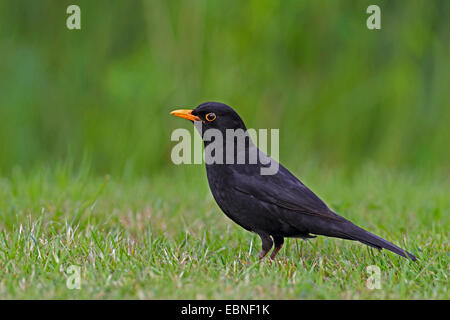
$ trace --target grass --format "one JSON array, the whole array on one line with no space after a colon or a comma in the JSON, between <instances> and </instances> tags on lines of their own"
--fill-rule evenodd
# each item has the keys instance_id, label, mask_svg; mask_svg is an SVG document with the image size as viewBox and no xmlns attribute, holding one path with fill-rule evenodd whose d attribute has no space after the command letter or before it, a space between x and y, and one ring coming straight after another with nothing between
<instances>
[{"instance_id":1,"label":"grass","mask_svg":"<svg viewBox=\"0 0 450 320\"><path fill-rule=\"evenodd\" d=\"M289 239L275 261L264 260L261 264L257 258L261 246L259 238L235 225L222 214L210 196L203 168L199 166L181 166L153 177L94 177L84 165L77 172L65 166L26 172L16 169L7 177L0 178L0 297L18 299L133 299L363 299L448 299L449 249L448 237L450 201L448 194L450 183L448 176L431 175L407 172L394 172L368 166L351 175L307 164L301 169L291 168L332 207L354 222L416 254L419 262L414 263L385 251L380 252L358 243L322 237L309 241ZM366 286L368 265L377 265L381 271L381 290L369 290ZM66 287L70 265L80 266L82 288L70 290Z\"/></svg>"}]
</instances>

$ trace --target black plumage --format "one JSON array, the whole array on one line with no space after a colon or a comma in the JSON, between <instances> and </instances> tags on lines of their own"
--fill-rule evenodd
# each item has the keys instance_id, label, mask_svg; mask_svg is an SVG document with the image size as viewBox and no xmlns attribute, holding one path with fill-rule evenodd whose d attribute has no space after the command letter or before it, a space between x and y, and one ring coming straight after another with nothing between
<instances>
[{"instance_id":1,"label":"black plumage","mask_svg":"<svg viewBox=\"0 0 450 320\"><path fill-rule=\"evenodd\" d=\"M224 138L218 148L217 143L213 155L217 152L222 152L222 161L215 161L221 163L207 163L206 168L209 185L214 198L221 209L229 218L247 230L258 234L262 241L262 250L259 257L262 258L275 246L270 258L274 258L282 246L285 237L304 238L311 238L320 235L358 241L372 247L379 249L385 248L404 257L408 257L415 261L415 256L391 243L357 226L348 220L336 214L317 196L283 166L265 154L258 150L246 133L247 129L239 115L230 107L224 104L215 102L208 102L200 105L193 110L177 110L171 114L194 121L200 121L199 133L203 136L207 129L215 129L221 132L225 138L227 129L239 130L245 134L245 143L243 148L236 147L238 138L232 140ZM274 175L261 175L261 169L272 165L279 168ZM227 163L227 143L234 142L232 163ZM256 151L257 159L256 163L248 163L249 156L252 151ZM237 163L237 159L243 152L246 160L245 164ZM215 139L204 139L206 149Z\"/></svg>"}]
</instances>

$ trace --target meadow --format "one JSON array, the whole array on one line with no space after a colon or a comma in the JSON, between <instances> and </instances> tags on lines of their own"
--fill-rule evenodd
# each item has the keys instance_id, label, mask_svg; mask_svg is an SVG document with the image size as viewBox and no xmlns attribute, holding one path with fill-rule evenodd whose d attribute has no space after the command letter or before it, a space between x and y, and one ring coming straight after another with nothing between
<instances>
[{"instance_id":1,"label":"meadow","mask_svg":"<svg viewBox=\"0 0 450 320\"><path fill-rule=\"evenodd\" d=\"M310 240L289 239L275 260L257 260L261 242L257 236L241 229L222 214L209 193L204 170L199 166L180 166L157 177L127 180L108 176L93 178L87 169L74 172L67 166L26 174L17 169L11 178L0 180L0 227L0 294L1 298L51 299L315 299L448 299L449 244L448 239L450 201L448 195L450 180L446 177L421 175L388 171L369 166L349 177L339 171L321 168L310 163L293 171L302 175L305 182L341 214L373 232L413 252L419 258L416 263L385 251L380 252L358 243L323 237ZM379 266L381 289L368 289L368 266ZM71 265L77 267L80 275L79 289L70 288Z\"/></svg>"},{"instance_id":2,"label":"meadow","mask_svg":"<svg viewBox=\"0 0 450 320\"><path fill-rule=\"evenodd\" d=\"M450 2L445 0L378 1L322 0L250 1L76 0L81 12L81 30L66 29L68 0L0 1L0 298L5 299L207 299L448 299L450 190L450 58ZM235 225L221 213L210 194L203 165L174 165L170 157L174 142L170 141L171 132L180 127L192 130L190 123L170 116L168 112L181 107L193 107L208 100L228 103L240 113L249 128L280 129L280 161L338 213L374 233L416 254L417 264L385 251L379 252L358 243L321 237L308 241L289 239L275 260L258 261L260 239ZM366 26L367 6L377 3L381 9L381 30L369 30ZM369 290L367 266L379 266L381 289ZM80 289L73 289L71 279L79 271Z\"/></svg>"}]
</instances>

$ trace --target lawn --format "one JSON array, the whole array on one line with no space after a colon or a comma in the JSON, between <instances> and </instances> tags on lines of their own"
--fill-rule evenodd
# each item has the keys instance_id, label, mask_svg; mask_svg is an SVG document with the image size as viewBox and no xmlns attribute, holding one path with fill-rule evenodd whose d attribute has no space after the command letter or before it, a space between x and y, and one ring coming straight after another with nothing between
<instances>
[{"instance_id":1,"label":"lawn","mask_svg":"<svg viewBox=\"0 0 450 320\"><path fill-rule=\"evenodd\" d=\"M289 239L274 261L266 260L259 262L257 257L261 246L259 237L240 228L225 217L210 195L203 166L173 166L153 177L99 176L92 173L87 165L81 165L76 169L63 165L50 168L24 171L18 168L0 179L0 298L27 299L211 299L380 299L448 299L449 249L448 237L450 202L449 194L450 182L448 175L415 171L389 170L371 166L364 167L349 175L342 170L326 168L311 164L294 167L285 164L334 209L357 224L413 252L418 258L417 264L386 251L380 252L358 243L322 237L307 241ZM367 286L368 273L366 268L373 265L381 270L380 289L370 290ZM71 265L80 273L80 289L69 289L73 275Z\"/></svg>"}]
</instances>

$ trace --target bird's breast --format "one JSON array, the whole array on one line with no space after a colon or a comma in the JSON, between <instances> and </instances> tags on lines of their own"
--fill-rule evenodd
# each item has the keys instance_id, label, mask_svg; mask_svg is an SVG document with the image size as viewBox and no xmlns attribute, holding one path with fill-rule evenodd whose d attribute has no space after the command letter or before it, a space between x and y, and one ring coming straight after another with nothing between
<instances>
[{"instance_id":1,"label":"bird's breast","mask_svg":"<svg viewBox=\"0 0 450 320\"><path fill-rule=\"evenodd\" d=\"M289 233L290 227L277 217L274 210L273 205L263 202L251 195L239 191L239 187L240 179L236 178L234 167L228 167L225 165L207 165L207 172L208 182L213 196L216 202L223 212L232 220L239 225L247 230L256 232L260 231L269 232L273 230L284 230Z\"/></svg>"}]
</instances>

